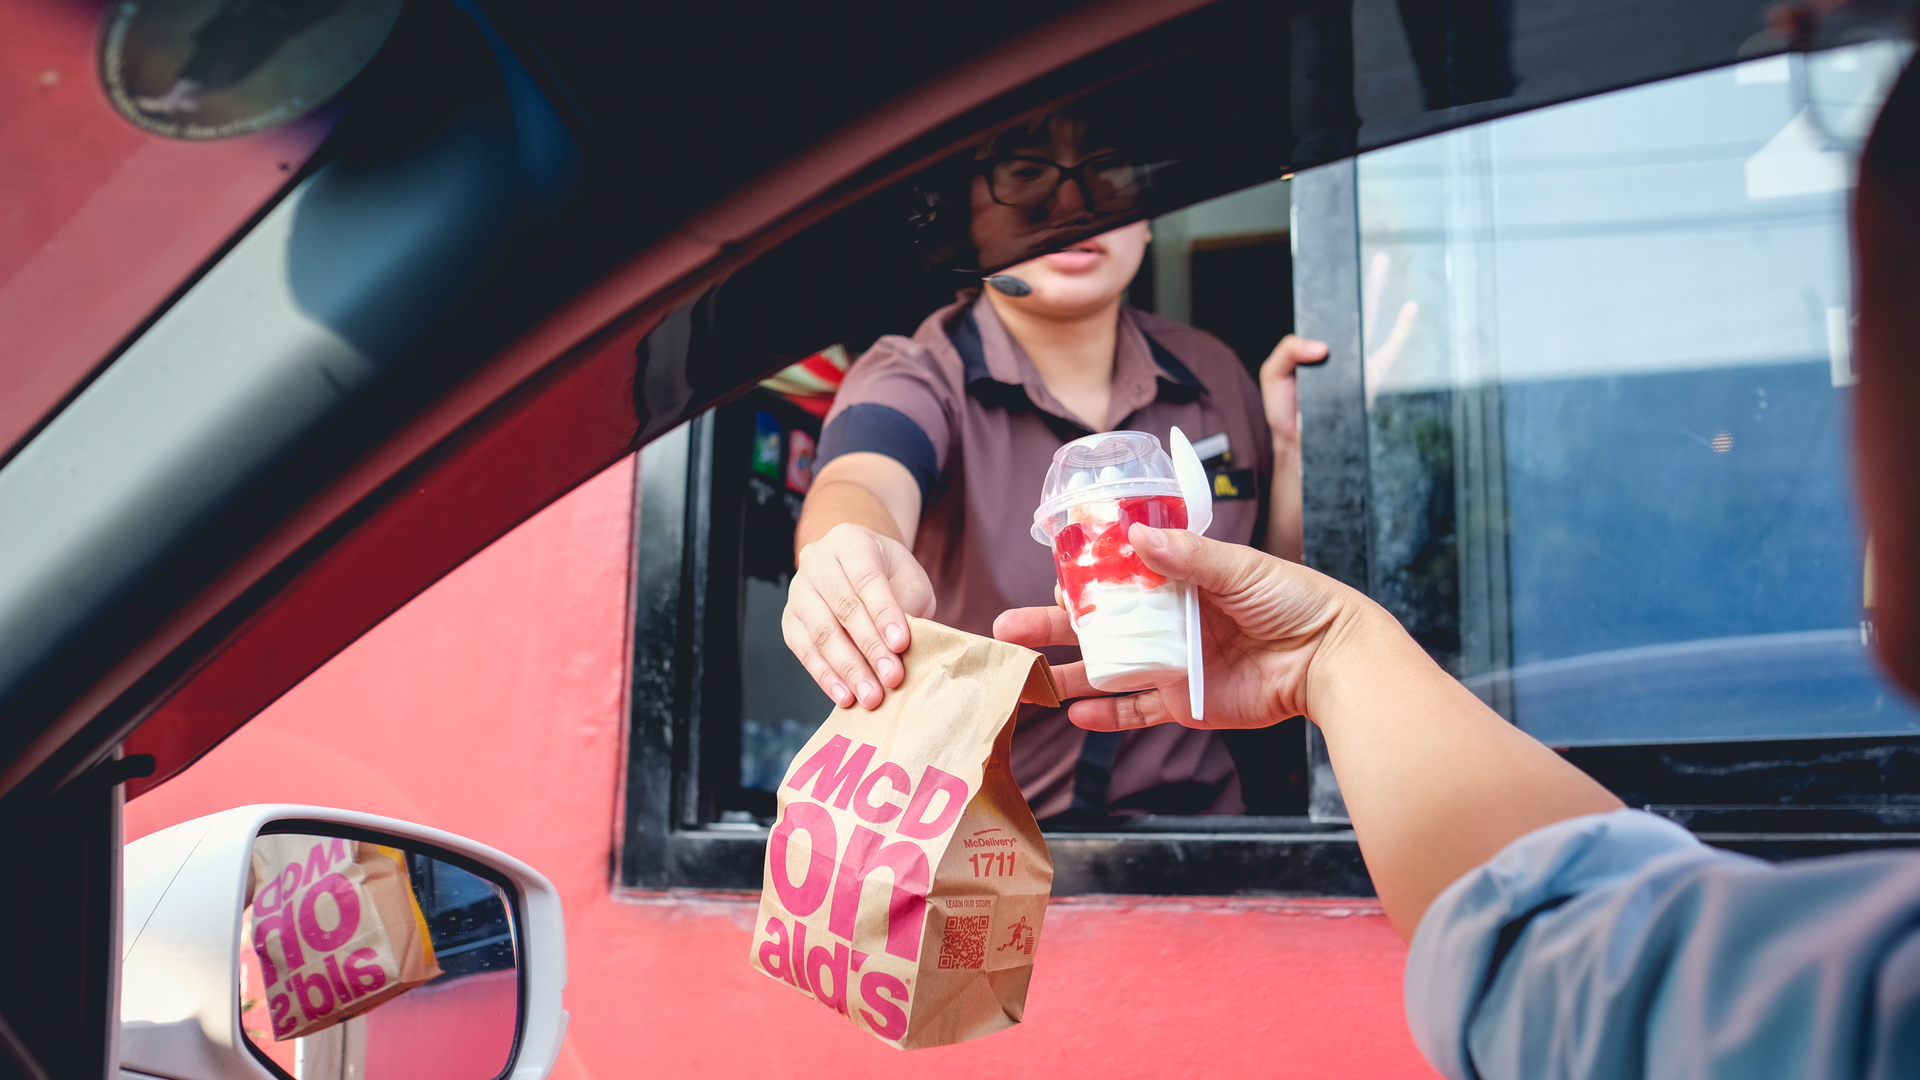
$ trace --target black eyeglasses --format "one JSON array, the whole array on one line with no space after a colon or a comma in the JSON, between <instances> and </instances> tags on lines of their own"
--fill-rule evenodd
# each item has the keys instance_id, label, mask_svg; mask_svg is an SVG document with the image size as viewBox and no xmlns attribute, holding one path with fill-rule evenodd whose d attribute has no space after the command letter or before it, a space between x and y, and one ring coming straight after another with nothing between
<instances>
[{"instance_id":1,"label":"black eyeglasses","mask_svg":"<svg viewBox=\"0 0 1920 1080\"><path fill-rule=\"evenodd\" d=\"M1120 155L1105 153L1068 167L1043 158L1013 154L979 162L979 172L987 178L992 199L1000 204L1027 210L1047 203L1068 180L1076 183L1089 210L1097 214L1113 214L1137 209L1143 197L1145 172Z\"/></svg>"}]
</instances>

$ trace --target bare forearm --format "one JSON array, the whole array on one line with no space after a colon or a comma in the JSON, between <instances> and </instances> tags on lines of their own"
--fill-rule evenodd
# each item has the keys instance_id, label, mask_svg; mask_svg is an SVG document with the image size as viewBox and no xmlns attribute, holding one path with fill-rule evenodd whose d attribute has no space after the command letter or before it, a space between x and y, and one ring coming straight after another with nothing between
<instances>
[{"instance_id":1,"label":"bare forearm","mask_svg":"<svg viewBox=\"0 0 1920 1080\"><path fill-rule=\"evenodd\" d=\"M1620 802L1580 771L1494 713L1429 658L1389 613L1357 591L1320 573L1231 544L1134 523L1128 537L1147 567L1201 588L1209 649L1205 721L1192 721L1185 685L1114 697L1092 697L1074 704L1070 719L1088 729L1120 731L1173 721L1211 728L1260 727L1303 712L1323 731L1370 875L1395 929L1410 939L1431 902L1441 891L1522 835L1558 820L1620 808ZM996 636L1030 646L1072 643L1075 634L1064 610L1032 608L1005 613L995 625ZM1081 663L1057 671L1066 698L1094 694Z\"/></svg>"},{"instance_id":2,"label":"bare forearm","mask_svg":"<svg viewBox=\"0 0 1920 1080\"><path fill-rule=\"evenodd\" d=\"M1303 562L1303 492L1299 442L1275 437L1274 442L1274 469L1270 485L1269 510L1265 534L1261 539L1261 549L1268 553L1296 563Z\"/></svg>"},{"instance_id":3,"label":"bare forearm","mask_svg":"<svg viewBox=\"0 0 1920 1080\"><path fill-rule=\"evenodd\" d=\"M1309 686L1309 712L1321 729L1369 871L1389 918L1404 938L1410 939L1429 904L1447 886L1522 835L1558 820L1621 808L1621 802L1586 775L1500 717L1434 664L1388 614L1356 594L1352 612L1335 624L1314 661Z\"/></svg>"},{"instance_id":4,"label":"bare forearm","mask_svg":"<svg viewBox=\"0 0 1920 1080\"><path fill-rule=\"evenodd\" d=\"M836 525L846 523L861 525L881 535L911 546L912 536L904 535L893 514L879 496L864 484L849 480L830 480L815 485L807 496L795 533L796 552L817 540Z\"/></svg>"},{"instance_id":5,"label":"bare forearm","mask_svg":"<svg viewBox=\"0 0 1920 1080\"><path fill-rule=\"evenodd\" d=\"M795 534L796 555L840 524L858 525L885 539L896 541L910 550L917 531L921 498L918 483L904 465L886 455L870 452L854 452L833 459L819 471L805 501Z\"/></svg>"}]
</instances>

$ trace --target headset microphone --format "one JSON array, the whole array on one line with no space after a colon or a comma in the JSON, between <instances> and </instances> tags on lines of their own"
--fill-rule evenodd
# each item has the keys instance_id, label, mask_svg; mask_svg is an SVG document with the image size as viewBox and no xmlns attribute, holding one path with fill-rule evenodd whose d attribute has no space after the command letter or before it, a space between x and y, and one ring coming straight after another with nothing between
<instances>
[{"instance_id":1,"label":"headset microphone","mask_svg":"<svg viewBox=\"0 0 1920 1080\"><path fill-rule=\"evenodd\" d=\"M1000 274L984 278L985 283L1004 295L1012 297L1023 297L1031 294L1032 290L1031 286L1023 280L1010 274Z\"/></svg>"}]
</instances>

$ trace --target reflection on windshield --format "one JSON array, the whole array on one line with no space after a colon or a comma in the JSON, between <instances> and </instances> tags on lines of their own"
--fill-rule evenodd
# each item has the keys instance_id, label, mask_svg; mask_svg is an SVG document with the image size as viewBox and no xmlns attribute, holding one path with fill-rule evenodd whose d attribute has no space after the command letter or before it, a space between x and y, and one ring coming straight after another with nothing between
<instances>
[{"instance_id":1,"label":"reflection on windshield","mask_svg":"<svg viewBox=\"0 0 1920 1080\"><path fill-rule=\"evenodd\" d=\"M1886 686L1870 658L1871 612L1847 453L1851 319L1845 212L1853 161L1814 131L1798 57L1777 57L1516 116L1359 158L1363 329L1370 436L1374 591L1432 651L1529 732L1554 745L1894 733L1920 731L1920 717Z\"/></svg>"},{"instance_id":2,"label":"reflection on windshield","mask_svg":"<svg viewBox=\"0 0 1920 1080\"><path fill-rule=\"evenodd\" d=\"M1134 77L1032 119L1003 128L973 148L914 179L907 200L916 242L927 268L966 274L995 272L1142 219L1280 175L1292 148L1269 134L1287 124L1277 104L1239 81L1249 73L1224 71L1190 58Z\"/></svg>"},{"instance_id":3,"label":"reflection on windshield","mask_svg":"<svg viewBox=\"0 0 1920 1080\"><path fill-rule=\"evenodd\" d=\"M1004 267L1124 223L1149 200L1155 166L1141 163L1122 144L1125 140L1119 125L1092 109L1061 111L1002 133L976 150L970 191L971 235L981 266Z\"/></svg>"}]
</instances>

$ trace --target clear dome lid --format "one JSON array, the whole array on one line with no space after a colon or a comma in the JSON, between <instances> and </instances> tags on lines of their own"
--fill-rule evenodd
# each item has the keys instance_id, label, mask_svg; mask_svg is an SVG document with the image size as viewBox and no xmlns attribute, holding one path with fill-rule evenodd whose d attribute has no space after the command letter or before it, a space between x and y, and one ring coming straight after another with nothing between
<instances>
[{"instance_id":1,"label":"clear dome lid","mask_svg":"<svg viewBox=\"0 0 1920 1080\"><path fill-rule=\"evenodd\" d=\"M1056 452L1042 488L1041 501L1034 515L1032 534L1038 542L1051 546L1053 534L1065 525L1068 508L1093 501L1152 495L1182 495L1171 458L1154 435L1133 430L1091 434L1068 443Z\"/></svg>"}]
</instances>

